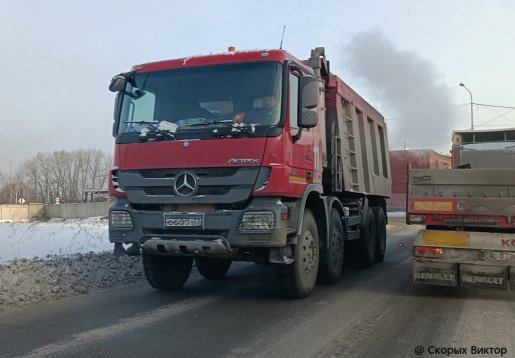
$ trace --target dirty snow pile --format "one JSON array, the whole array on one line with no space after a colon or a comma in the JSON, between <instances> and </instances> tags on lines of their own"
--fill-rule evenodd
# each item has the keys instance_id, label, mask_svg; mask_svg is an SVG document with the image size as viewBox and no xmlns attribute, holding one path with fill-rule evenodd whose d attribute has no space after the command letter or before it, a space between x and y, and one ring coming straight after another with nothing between
<instances>
[{"instance_id":1,"label":"dirty snow pile","mask_svg":"<svg viewBox=\"0 0 515 358\"><path fill-rule=\"evenodd\" d=\"M0 223L0 312L13 308L90 292L100 289L129 284L144 280L140 257L125 257L115 258L112 253L113 245L108 239L107 220L100 218L70 220L54 219L47 222L26 222L22 223L4 222Z\"/></svg>"},{"instance_id":2,"label":"dirty snow pile","mask_svg":"<svg viewBox=\"0 0 515 358\"><path fill-rule=\"evenodd\" d=\"M30 260L24 259L16 260L7 265L0 265L0 312L15 307L34 304L54 299L87 293L99 289L112 287L117 285L134 283L143 279L143 272L140 257L123 256L116 259L111 252L80 254L64 257L55 256L51 258Z\"/></svg>"}]
</instances>

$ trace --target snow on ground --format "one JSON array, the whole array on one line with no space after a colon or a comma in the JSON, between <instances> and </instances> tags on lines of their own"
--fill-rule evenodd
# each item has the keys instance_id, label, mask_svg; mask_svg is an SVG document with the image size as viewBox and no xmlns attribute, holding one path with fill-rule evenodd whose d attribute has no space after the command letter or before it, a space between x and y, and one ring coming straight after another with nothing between
<instances>
[{"instance_id":1,"label":"snow on ground","mask_svg":"<svg viewBox=\"0 0 515 358\"><path fill-rule=\"evenodd\" d=\"M84 294L100 289L143 281L141 257L113 257L113 244L108 241L108 221L99 217L85 219L73 219L69 220L53 219L47 222L0 222L0 312L80 294Z\"/></svg>"},{"instance_id":2,"label":"snow on ground","mask_svg":"<svg viewBox=\"0 0 515 358\"><path fill-rule=\"evenodd\" d=\"M68 255L80 253L112 251L113 245L108 238L108 225L107 220L100 217L94 217L85 219L52 219L47 222L6 222L0 223L0 264L5 264L16 259L31 259L35 257L43 258L49 255Z\"/></svg>"},{"instance_id":3,"label":"snow on ground","mask_svg":"<svg viewBox=\"0 0 515 358\"><path fill-rule=\"evenodd\" d=\"M402 211L398 211L400 212L387 212L387 216L390 217L400 217L404 218L406 216L406 212Z\"/></svg>"}]
</instances>

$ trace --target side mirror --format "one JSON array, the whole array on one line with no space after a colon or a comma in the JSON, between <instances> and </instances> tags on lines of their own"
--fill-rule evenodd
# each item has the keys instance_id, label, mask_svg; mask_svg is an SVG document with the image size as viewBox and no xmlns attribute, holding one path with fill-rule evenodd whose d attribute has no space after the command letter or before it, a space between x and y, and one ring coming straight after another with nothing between
<instances>
[{"instance_id":1,"label":"side mirror","mask_svg":"<svg viewBox=\"0 0 515 358\"><path fill-rule=\"evenodd\" d=\"M317 113L311 110L312 109L318 106L319 95L319 91L318 82L316 78L311 76L304 76L299 78L299 111L300 115L298 118L298 128L311 128L316 126L318 121Z\"/></svg>"},{"instance_id":2,"label":"side mirror","mask_svg":"<svg viewBox=\"0 0 515 358\"><path fill-rule=\"evenodd\" d=\"M118 92L116 96L113 116L114 120L113 124L112 133L113 137L116 137L118 130L118 129L120 118L121 107L122 97L123 96L122 92Z\"/></svg>"},{"instance_id":3,"label":"side mirror","mask_svg":"<svg viewBox=\"0 0 515 358\"><path fill-rule=\"evenodd\" d=\"M124 90L127 82L127 79L124 77L120 75L116 75L118 76L113 77L109 86L109 90L112 92L119 92Z\"/></svg>"},{"instance_id":4,"label":"side mirror","mask_svg":"<svg viewBox=\"0 0 515 358\"><path fill-rule=\"evenodd\" d=\"M318 121L317 113L311 110L306 108L302 108L300 116L298 119L298 124L299 128L311 128L316 126Z\"/></svg>"},{"instance_id":5,"label":"side mirror","mask_svg":"<svg viewBox=\"0 0 515 358\"><path fill-rule=\"evenodd\" d=\"M299 108L306 108L311 109L317 107L318 103L319 93L318 83L316 78L311 76L304 76L299 78L299 92L300 96L299 100Z\"/></svg>"}]
</instances>

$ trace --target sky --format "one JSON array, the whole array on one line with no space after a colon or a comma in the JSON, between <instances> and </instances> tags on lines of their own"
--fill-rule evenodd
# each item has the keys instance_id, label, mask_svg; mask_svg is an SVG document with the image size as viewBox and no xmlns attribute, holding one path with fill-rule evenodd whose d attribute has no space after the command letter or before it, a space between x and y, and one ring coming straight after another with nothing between
<instances>
[{"instance_id":1,"label":"sky","mask_svg":"<svg viewBox=\"0 0 515 358\"><path fill-rule=\"evenodd\" d=\"M113 151L114 141L111 135L114 94L107 90L112 75L129 70L133 65L153 61L222 52L232 45L241 50L279 47L283 26L287 25L282 46L298 58L307 59L312 48L324 46L333 71L384 115L387 121L390 149L432 149L449 152L451 130L471 128L470 94L458 83L463 82L473 95L473 102L501 106L515 106L515 2L508 0L400 0L268 1L193 0L188 2L170 0L122 1L0 0L0 66L3 70L0 88L0 173L6 173L39 152L99 148L108 153ZM515 127L515 110L473 105L474 129Z\"/></svg>"}]
</instances>

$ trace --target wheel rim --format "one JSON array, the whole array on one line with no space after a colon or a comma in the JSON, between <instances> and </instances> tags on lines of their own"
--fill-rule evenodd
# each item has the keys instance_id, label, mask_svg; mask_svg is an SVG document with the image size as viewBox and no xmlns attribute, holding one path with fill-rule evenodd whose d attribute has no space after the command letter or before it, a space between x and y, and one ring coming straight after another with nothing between
<instances>
[{"instance_id":1,"label":"wheel rim","mask_svg":"<svg viewBox=\"0 0 515 358\"><path fill-rule=\"evenodd\" d=\"M306 279L311 275L315 268L318 251L316 247L315 240L311 231L307 230L300 244L300 256L301 269L303 274Z\"/></svg>"}]
</instances>

